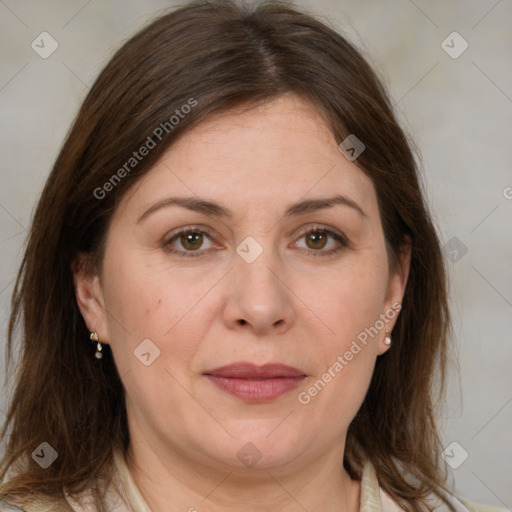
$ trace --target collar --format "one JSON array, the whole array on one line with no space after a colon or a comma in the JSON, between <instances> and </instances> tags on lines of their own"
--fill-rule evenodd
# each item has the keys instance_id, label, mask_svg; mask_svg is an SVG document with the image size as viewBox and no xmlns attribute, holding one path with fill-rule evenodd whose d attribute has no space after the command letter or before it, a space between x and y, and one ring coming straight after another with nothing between
<instances>
[{"instance_id":1,"label":"collar","mask_svg":"<svg viewBox=\"0 0 512 512\"><path fill-rule=\"evenodd\" d=\"M366 459L362 469L360 505L360 511L369 512L398 512L403 511L393 499L379 487L375 470L372 464ZM129 511L138 512L152 512L134 481L126 463L125 457L121 451L114 451L114 461L117 472L117 483L118 493L125 504L125 509L119 509L119 512Z\"/></svg>"},{"instance_id":2,"label":"collar","mask_svg":"<svg viewBox=\"0 0 512 512\"><path fill-rule=\"evenodd\" d=\"M123 452L116 449L113 453L113 472L111 485L107 488L105 498L110 512L152 512L134 481L128 467ZM375 469L369 460L365 460L362 468L361 479L360 512L403 512L403 510L379 485ZM73 512L96 512L90 495L82 496L77 501L69 493L65 492L66 498ZM502 512L497 508L471 506L453 495L444 493L456 512L467 512L480 510L482 512ZM429 501L433 505L431 509L437 512L448 512L448 507L438 498L431 495ZM41 512L49 509L46 507L29 509L35 512Z\"/></svg>"},{"instance_id":3,"label":"collar","mask_svg":"<svg viewBox=\"0 0 512 512\"><path fill-rule=\"evenodd\" d=\"M128 506L127 510L131 510L134 512L151 512L151 510L143 497L134 481L126 463L123 453L119 450L115 450L113 455L114 461L118 476L124 492L124 498Z\"/></svg>"}]
</instances>

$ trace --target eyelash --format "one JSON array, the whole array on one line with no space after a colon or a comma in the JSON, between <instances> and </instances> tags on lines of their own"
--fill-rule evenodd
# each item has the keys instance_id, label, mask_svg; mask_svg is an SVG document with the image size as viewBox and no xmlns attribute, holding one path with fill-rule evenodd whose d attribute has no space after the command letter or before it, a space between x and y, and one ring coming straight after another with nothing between
<instances>
[{"instance_id":1,"label":"eyelash","mask_svg":"<svg viewBox=\"0 0 512 512\"><path fill-rule=\"evenodd\" d=\"M298 240L312 233L326 234L338 242L343 247L324 251L320 249L316 250L312 249L302 249L316 257L324 257L331 256L339 252L341 248L349 247L349 242L344 236L336 232L326 228L318 226L309 228L299 236ZM205 251L198 250L194 251L178 250L174 249L171 245L173 241L182 235L191 234L199 234L206 235L210 238L213 238L208 230L190 227L186 228L176 232L163 244L166 250L170 253L181 255L179 256L190 258L202 256Z\"/></svg>"}]
</instances>

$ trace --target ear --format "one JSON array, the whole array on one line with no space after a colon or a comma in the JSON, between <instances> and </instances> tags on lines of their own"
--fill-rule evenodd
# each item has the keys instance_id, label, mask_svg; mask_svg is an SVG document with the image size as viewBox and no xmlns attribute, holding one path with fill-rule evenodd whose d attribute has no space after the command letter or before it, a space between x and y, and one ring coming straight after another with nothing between
<instances>
[{"instance_id":1,"label":"ear","mask_svg":"<svg viewBox=\"0 0 512 512\"><path fill-rule=\"evenodd\" d=\"M390 273L385 301L383 307L383 317L385 321L385 327L382 331L379 341L378 353L381 355L391 347L383 342L386 336L386 329L389 333L392 338L392 331L396 323L401 307L409 274L412 249L412 242L408 235L405 241L400 248L399 255L399 260L394 271Z\"/></svg>"},{"instance_id":2,"label":"ear","mask_svg":"<svg viewBox=\"0 0 512 512\"><path fill-rule=\"evenodd\" d=\"M90 258L85 254L79 254L71 263L71 268L73 275L75 294L78 306L86 325L90 332L95 331L98 335L99 341L103 344L108 343L109 338L107 317L103 294L99 276L90 262Z\"/></svg>"}]
</instances>

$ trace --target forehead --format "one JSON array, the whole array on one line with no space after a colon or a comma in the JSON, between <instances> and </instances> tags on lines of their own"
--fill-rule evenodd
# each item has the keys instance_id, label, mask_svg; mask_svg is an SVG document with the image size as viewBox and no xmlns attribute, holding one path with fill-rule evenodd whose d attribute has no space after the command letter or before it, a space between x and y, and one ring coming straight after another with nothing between
<instances>
[{"instance_id":1,"label":"forehead","mask_svg":"<svg viewBox=\"0 0 512 512\"><path fill-rule=\"evenodd\" d=\"M342 154L332 133L320 114L311 104L296 96L288 95L257 106L244 106L212 116L181 137L164 155L156 165L140 178L133 190L120 204L120 210L126 208L139 212L170 194L209 199L228 205L230 209L247 215L256 210L294 202L301 198L318 198L338 193L346 195L368 209L376 207L376 197L372 182L357 166Z\"/></svg>"},{"instance_id":2,"label":"forehead","mask_svg":"<svg viewBox=\"0 0 512 512\"><path fill-rule=\"evenodd\" d=\"M215 114L203 122L174 145L174 153L187 153L190 158L199 145L212 157L217 158L214 162L217 168L222 168L222 162L233 164L244 162L242 168L264 171L266 161L278 162L282 160L284 169L289 161L299 162L303 157L306 163L313 159L320 164L327 162L332 156L326 153L327 146L337 146L333 135L317 110L308 102L297 96L289 94L262 104L244 106Z\"/></svg>"}]
</instances>

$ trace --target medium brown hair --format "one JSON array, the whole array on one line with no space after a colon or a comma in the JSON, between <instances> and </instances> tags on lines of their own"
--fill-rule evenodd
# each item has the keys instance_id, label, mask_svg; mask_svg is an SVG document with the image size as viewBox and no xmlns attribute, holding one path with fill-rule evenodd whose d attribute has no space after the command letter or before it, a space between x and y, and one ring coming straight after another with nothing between
<instances>
[{"instance_id":1,"label":"medium brown hair","mask_svg":"<svg viewBox=\"0 0 512 512\"><path fill-rule=\"evenodd\" d=\"M276 2L251 6L232 1L194 2L159 17L124 44L101 72L82 105L49 176L37 206L12 297L12 310L8 332L8 370L15 365L14 351L20 357L14 373L15 385L1 438L6 440L6 452L0 467L0 478L10 477L1 490L0 496L14 503L24 503L24 496L62 497L63 488L74 494L93 484L112 462L112 447L127 448L129 441L122 383L107 345L103 359L97 360L75 298L71 262L80 254L90 255L92 269L100 270L110 219L121 198L144 173L148 172L167 149L181 136L211 116L237 106L263 103L291 92L309 101L325 119L338 143L354 133L367 147L355 162L375 185L391 269L397 269L400 252L408 239L412 245L410 272L401 310L393 334L393 348L377 360L369 390L347 433L344 465L351 474L357 475L366 457L374 464L381 487L407 509L415 512L427 509L425 496L444 485L434 407L443 390L449 323L444 266L439 241L423 197L412 148L398 123L390 101L377 76L355 47L325 22L290 5ZM126 161L164 124L192 99L197 103L168 130L144 158L127 168ZM31 460L31 453L42 442L47 442L59 452L54 464L44 470ZM126 171L120 180L112 178L123 167ZM21 330L20 345L14 343L17 330ZM417 479L405 478L404 470Z\"/></svg>"}]
</instances>

